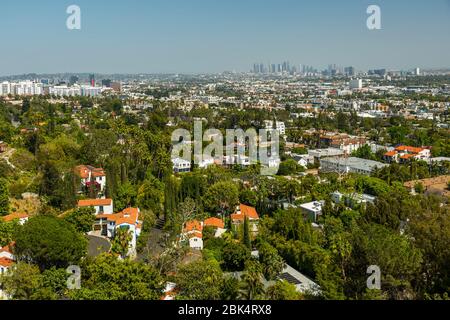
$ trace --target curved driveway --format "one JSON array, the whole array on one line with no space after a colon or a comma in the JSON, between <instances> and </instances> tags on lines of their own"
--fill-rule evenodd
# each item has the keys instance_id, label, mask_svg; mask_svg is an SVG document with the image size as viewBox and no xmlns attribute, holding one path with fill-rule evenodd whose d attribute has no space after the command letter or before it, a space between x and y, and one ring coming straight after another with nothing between
<instances>
[{"instance_id":1,"label":"curved driveway","mask_svg":"<svg viewBox=\"0 0 450 320\"><path fill-rule=\"evenodd\" d=\"M88 248L88 256L93 257L95 257L103 253L108 252L110 251L111 247L111 243L106 239L105 238L91 235L87 235L88 241L89 239Z\"/></svg>"}]
</instances>

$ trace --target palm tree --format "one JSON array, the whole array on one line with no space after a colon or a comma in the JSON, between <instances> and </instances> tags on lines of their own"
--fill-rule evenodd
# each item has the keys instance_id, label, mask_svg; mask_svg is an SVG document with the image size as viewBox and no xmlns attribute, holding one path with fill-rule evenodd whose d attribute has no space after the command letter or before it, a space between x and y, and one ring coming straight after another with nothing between
<instances>
[{"instance_id":1,"label":"palm tree","mask_svg":"<svg viewBox=\"0 0 450 320\"><path fill-rule=\"evenodd\" d=\"M130 246L130 242L132 239L132 235L129 231L128 229L124 229L120 228L116 230L116 233L112 242L112 247L111 249L113 253L120 254L121 258L125 258L127 256Z\"/></svg>"},{"instance_id":2,"label":"palm tree","mask_svg":"<svg viewBox=\"0 0 450 320\"><path fill-rule=\"evenodd\" d=\"M263 296L265 293L263 282L262 283L263 277L262 270L261 266L258 261L250 260L246 266L246 271L242 278L240 293L240 298L244 300L254 300L258 298Z\"/></svg>"}]
</instances>

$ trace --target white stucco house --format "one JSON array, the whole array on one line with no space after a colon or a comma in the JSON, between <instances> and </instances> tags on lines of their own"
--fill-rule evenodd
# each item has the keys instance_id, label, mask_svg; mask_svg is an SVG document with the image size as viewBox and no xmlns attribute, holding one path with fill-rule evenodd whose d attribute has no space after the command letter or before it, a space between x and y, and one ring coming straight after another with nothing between
<instances>
[{"instance_id":1,"label":"white stucco house","mask_svg":"<svg viewBox=\"0 0 450 320\"><path fill-rule=\"evenodd\" d=\"M88 199L84 200L79 200L78 202L78 206L79 208L84 207L94 207L96 216L97 215L102 214L113 214L114 209L113 204L113 200L111 199Z\"/></svg>"}]
</instances>

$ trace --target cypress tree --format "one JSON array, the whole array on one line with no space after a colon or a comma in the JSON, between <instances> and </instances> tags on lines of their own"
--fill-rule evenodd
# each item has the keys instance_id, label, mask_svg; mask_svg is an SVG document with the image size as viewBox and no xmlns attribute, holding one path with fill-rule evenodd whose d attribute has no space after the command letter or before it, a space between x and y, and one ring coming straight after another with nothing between
<instances>
[{"instance_id":1,"label":"cypress tree","mask_svg":"<svg viewBox=\"0 0 450 320\"><path fill-rule=\"evenodd\" d=\"M10 212L9 192L9 191L6 179L2 178L0 180L0 216L4 216L9 214Z\"/></svg>"},{"instance_id":2,"label":"cypress tree","mask_svg":"<svg viewBox=\"0 0 450 320\"><path fill-rule=\"evenodd\" d=\"M245 217L244 222L243 231L243 235L244 245L248 247L250 250L252 249L250 236L249 223L249 218L247 217Z\"/></svg>"}]
</instances>

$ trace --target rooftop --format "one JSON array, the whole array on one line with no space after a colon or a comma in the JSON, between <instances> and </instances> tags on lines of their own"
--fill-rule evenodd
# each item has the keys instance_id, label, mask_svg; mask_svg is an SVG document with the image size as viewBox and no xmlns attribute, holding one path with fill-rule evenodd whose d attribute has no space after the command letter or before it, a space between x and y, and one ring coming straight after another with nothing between
<instances>
[{"instance_id":1,"label":"rooftop","mask_svg":"<svg viewBox=\"0 0 450 320\"><path fill-rule=\"evenodd\" d=\"M352 167L353 168L365 171L371 171L377 167L378 168L382 168L389 165L376 161L353 157L345 158L331 157L328 157L321 160L341 165L342 166Z\"/></svg>"},{"instance_id":2,"label":"rooftop","mask_svg":"<svg viewBox=\"0 0 450 320\"><path fill-rule=\"evenodd\" d=\"M100 206L110 206L112 203L112 199L88 199L84 200L79 200L78 203L78 207Z\"/></svg>"},{"instance_id":3,"label":"rooftop","mask_svg":"<svg viewBox=\"0 0 450 320\"><path fill-rule=\"evenodd\" d=\"M121 212L114 214L105 214L97 215L96 218L99 219L106 219L109 221L115 222L115 225L118 226L124 224L134 225L138 225L139 212L139 208L126 208Z\"/></svg>"},{"instance_id":4,"label":"rooftop","mask_svg":"<svg viewBox=\"0 0 450 320\"><path fill-rule=\"evenodd\" d=\"M210 218L209 218L204 221L204 225L205 227L210 226L218 228L224 228L224 224L223 220L218 218L212 217Z\"/></svg>"},{"instance_id":5,"label":"rooftop","mask_svg":"<svg viewBox=\"0 0 450 320\"><path fill-rule=\"evenodd\" d=\"M307 210L316 212L320 212L321 211L323 206L325 203L325 201L323 200L319 201L315 201L303 204L300 205L300 207Z\"/></svg>"},{"instance_id":6,"label":"rooftop","mask_svg":"<svg viewBox=\"0 0 450 320\"><path fill-rule=\"evenodd\" d=\"M26 219L30 216L24 213L13 213L9 215L3 217L3 221L8 222L18 219Z\"/></svg>"},{"instance_id":7,"label":"rooftop","mask_svg":"<svg viewBox=\"0 0 450 320\"><path fill-rule=\"evenodd\" d=\"M2 257L1 259L0 257L0 266L5 267L10 267L14 262L13 260L6 258Z\"/></svg>"},{"instance_id":8,"label":"rooftop","mask_svg":"<svg viewBox=\"0 0 450 320\"><path fill-rule=\"evenodd\" d=\"M231 219L234 220L244 220L245 217L247 217L252 220L258 220L259 218L259 216L255 208L242 204L239 205L239 210L234 214L231 215Z\"/></svg>"}]
</instances>

